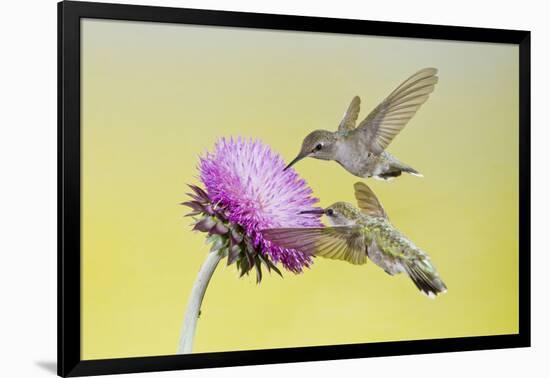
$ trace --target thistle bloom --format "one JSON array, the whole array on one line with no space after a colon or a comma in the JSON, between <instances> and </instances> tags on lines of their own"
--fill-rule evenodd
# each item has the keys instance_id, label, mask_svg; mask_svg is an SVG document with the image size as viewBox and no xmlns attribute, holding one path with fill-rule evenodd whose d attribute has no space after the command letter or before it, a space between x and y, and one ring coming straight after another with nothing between
<instances>
[{"instance_id":1,"label":"thistle bloom","mask_svg":"<svg viewBox=\"0 0 550 378\"><path fill-rule=\"evenodd\" d=\"M260 141L239 138L235 139L219 139L213 152L208 153L200 159L199 169L200 177L205 189L190 184L193 193L188 193L192 200L182 203L193 210L187 215L195 217L196 221L193 229L208 234L207 240L212 246L194 284L186 312L178 346L178 353L188 353L192 351L194 336L202 302L208 283L221 259L226 256L228 265L236 263L241 275L248 274L252 269L256 269L257 283L262 279L262 266L280 273L275 264L279 262L287 269L295 273L300 272L312 263L311 256L295 250L282 248L274 245L263 237L261 230L282 227L321 227L318 215L300 213L317 209L313 205L319 201L312 196L312 191L293 169L284 170L285 164L281 157Z\"/></svg>"},{"instance_id":2,"label":"thistle bloom","mask_svg":"<svg viewBox=\"0 0 550 378\"><path fill-rule=\"evenodd\" d=\"M255 266L260 270L258 279L262 278L260 268L262 263L269 269L274 268L274 263L280 262L287 270L298 273L313 263L310 256L298 251L279 247L264 239L260 230L281 227L321 227L318 215L299 213L303 211L315 209L314 204L318 202L317 198L312 197L312 191L293 169L284 170L285 164L282 158L267 145L250 139L219 139L213 151L206 154L199 163L200 178L206 189L203 193L195 189L195 197L202 197L201 208L194 206L195 214L201 213L206 214L194 228L217 235L228 234L228 265L236 261L243 275ZM219 239L217 244L224 244Z\"/></svg>"}]
</instances>

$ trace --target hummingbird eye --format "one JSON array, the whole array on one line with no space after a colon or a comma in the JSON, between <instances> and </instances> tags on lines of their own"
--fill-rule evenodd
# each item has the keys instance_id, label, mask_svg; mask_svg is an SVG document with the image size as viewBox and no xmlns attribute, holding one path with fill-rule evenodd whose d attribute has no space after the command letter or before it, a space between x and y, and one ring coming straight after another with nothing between
<instances>
[{"instance_id":1,"label":"hummingbird eye","mask_svg":"<svg viewBox=\"0 0 550 378\"><path fill-rule=\"evenodd\" d=\"M325 213L326 213L327 216L333 216L334 214L334 213L333 209L327 209Z\"/></svg>"},{"instance_id":2,"label":"hummingbird eye","mask_svg":"<svg viewBox=\"0 0 550 378\"><path fill-rule=\"evenodd\" d=\"M323 145L320 143L316 145L314 149L316 151L318 151L322 149Z\"/></svg>"}]
</instances>

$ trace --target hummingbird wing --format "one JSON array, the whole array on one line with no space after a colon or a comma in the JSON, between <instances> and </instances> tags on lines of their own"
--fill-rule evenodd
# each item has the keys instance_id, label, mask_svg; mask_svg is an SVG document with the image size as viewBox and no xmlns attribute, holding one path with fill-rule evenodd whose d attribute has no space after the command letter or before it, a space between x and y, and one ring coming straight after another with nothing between
<instances>
[{"instance_id":1,"label":"hummingbird wing","mask_svg":"<svg viewBox=\"0 0 550 378\"><path fill-rule=\"evenodd\" d=\"M388 218L386 213L381 204L372 190L365 184L361 182L354 183L355 195L358 205L362 212L370 216Z\"/></svg>"},{"instance_id":2,"label":"hummingbird wing","mask_svg":"<svg viewBox=\"0 0 550 378\"><path fill-rule=\"evenodd\" d=\"M364 132L366 136L367 148L374 153L379 154L384 151L394 138L406 125L425 101L428 99L430 93L434 91L435 85L438 81L437 73L437 69L433 68L425 68L412 75L400 85L384 100L361 122L357 128L357 132Z\"/></svg>"},{"instance_id":3,"label":"hummingbird wing","mask_svg":"<svg viewBox=\"0 0 550 378\"><path fill-rule=\"evenodd\" d=\"M346 132L354 129L356 124L360 109L360 98L356 95L352 100L341 121L338 128L338 132Z\"/></svg>"},{"instance_id":4,"label":"hummingbird wing","mask_svg":"<svg viewBox=\"0 0 550 378\"><path fill-rule=\"evenodd\" d=\"M362 226L343 226L316 228L279 228L263 230L262 233L265 238L274 244L284 248L294 249L303 253L331 259L344 260L354 264L365 264L367 261L367 251L365 242L365 238Z\"/></svg>"}]
</instances>

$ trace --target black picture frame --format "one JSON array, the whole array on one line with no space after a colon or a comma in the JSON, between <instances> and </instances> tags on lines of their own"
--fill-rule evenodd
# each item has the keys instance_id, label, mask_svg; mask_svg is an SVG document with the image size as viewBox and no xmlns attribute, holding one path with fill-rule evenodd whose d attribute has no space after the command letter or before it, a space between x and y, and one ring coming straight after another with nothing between
<instances>
[{"instance_id":1,"label":"black picture frame","mask_svg":"<svg viewBox=\"0 0 550 378\"><path fill-rule=\"evenodd\" d=\"M189 9L163 7L63 1L58 4L58 375L63 376L77 376L247 365L413 354L522 347L530 347L530 74L530 31L524 31L356 20ZM384 342L360 344L192 354L149 357L88 360L81 360L80 265L80 135L80 21L84 18L141 21L285 30L466 41L505 43L519 45L519 251L519 334L425 340Z\"/></svg>"}]
</instances>

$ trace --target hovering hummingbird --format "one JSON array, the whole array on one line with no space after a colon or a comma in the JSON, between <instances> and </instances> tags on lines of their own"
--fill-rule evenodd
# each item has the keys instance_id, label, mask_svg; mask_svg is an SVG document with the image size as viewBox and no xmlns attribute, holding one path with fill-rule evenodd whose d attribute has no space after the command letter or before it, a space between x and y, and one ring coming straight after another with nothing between
<instances>
[{"instance_id":1,"label":"hovering hummingbird","mask_svg":"<svg viewBox=\"0 0 550 378\"><path fill-rule=\"evenodd\" d=\"M433 91L438 80L436 68L425 68L412 75L400 85L367 116L359 125L355 127L360 108L360 98L356 95L352 100L340 123L337 131L316 130L307 135L303 141L301 150L295 159L286 166L285 170L304 158L309 157L325 160L333 160L337 162L353 175L364 178L373 177L386 180L400 176L404 172L418 176L422 176L418 171L400 161L385 150L398 133L402 130Z\"/></svg>"},{"instance_id":2,"label":"hovering hummingbird","mask_svg":"<svg viewBox=\"0 0 550 378\"><path fill-rule=\"evenodd\" d=\"M359 209L351 204L344 202L337 202L325 209L313 210L302 213L316 213L326 215L332 227L310 228L278 228L262 230L264 237L271 242L284 248L294 249L310 255L319 256L331 259L344 260L354 264L365 264L368 258L387 273L393 275L405 272L420 291L432 298L441 293L445 293L447 289L427 254L419 248L391 224L382 206L370 188L365 184L358 182L354 186Z\"/></svg>"}]
</instances>

